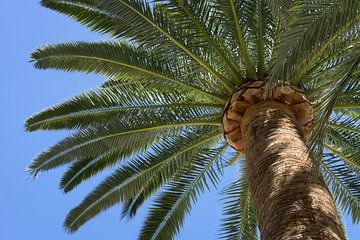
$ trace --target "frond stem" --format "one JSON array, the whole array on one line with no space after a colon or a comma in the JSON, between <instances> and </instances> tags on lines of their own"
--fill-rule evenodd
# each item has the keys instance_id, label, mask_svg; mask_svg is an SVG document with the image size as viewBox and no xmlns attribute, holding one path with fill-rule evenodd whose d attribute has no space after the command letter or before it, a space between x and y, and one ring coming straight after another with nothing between
<instances>
[{"instance_id":1,"label":"frond stem","mask_svg":"<svg viewBox=\"0 0 360 240\"><path fill-rule=\"evenodd\" d=\"M329 126L340 129L347 131L349 131L360 134L360 129L357 129L351 128L341 125L333 123L332 124L330 121Z\"/></svg>"},{"instance_id":2,"label":"frond stem","mask_svg":"<svg viewBox=\"0 0 360 240\"><path fill-rule=\"evenodd\" d=\"M106 139L123 135L135 133L148 131L166 128L174 127L189 126L194 125L192 126L201 125L205 125L222 126L221 122L202 121L197 122L193 122L189 121L191 122L176 123L172 124L166 124L149 127L144 128L134 129L123 132L116 133L96 138L91 140L92 143L100 141ZM42 163L37 169L38 172L43 166L57 158L62 156L87 144L89 142L85 142L72 147L63 152L60 153L50 158Z\"/></svg>"},{"instance_id":3,"label":"frond stem","mask_svg":"<svg viewBox=\"0 0 360 240\"><path fill-rule=\"evenodd\" d=\"M242 58L243 58L245 66L246 66L246 70L248 77L252 79L256 79L256 73L255 68L251 61L250 60L247 49L246 42L243 35L242 30L240 25L238 16L234 0L230 0L231 10L233 15L235 27L236 27L238 42L239 40L239 46Z\"/></svg>"},{"instance_id":4,"label":"frond stem","mask_svg":"<svg viewBox=\"0 0 360 240\"><path fill-rule=\"evenodd\" d=\"M329 174L334 178L337 180L337 181L342 187L348 195L353 196L353 194L349 190L343 183L331 170L322 160L321 163L321 164L327 172ZM355 197L353 198L357 201L357 205L360 205L360 199L359 199Z\"/></svg>"},{"instance_id":5,"label":"frond stem","mask_svg":"<svg viewBox=\"0 0 360 240\"><path fill-rule=\"evenodd\" d=\"M215 160L219 155L227 149L228 145L226 143L219 151L215 156L213 156L211 160L203 167L201 171L191 183L188 187L185 192L182 193L181 197L177 199L174 205L173 204L170 210L166 215L159 226L158 225L157 229L151 239L151 240L155 240L159 233L162 228L168 220L173 212L174 212L176 208L187 195L188 197L189 192L190 192L197 182L203 175Z\"/></svg>"},{"instance_id":6,"label":"frond stem","mask_svg":"<svg viewBox=\"0 0 360 240\"><path fill-rule=\"evenodd\" d=\"M237 162L238 160L242 155L240 153L236 153L236 154L230 161L227 165L227 166L231 166Z\"/></svg>"},{"instance_id":7,"label":"frond stem","mask_svg":"<svg viewBox=\"0 0 360 240\"><path fill-rule=\"evenodd\" d=\"M326 144L324 144L324 148L341 158L342 160L355 167L360 170L360 165L357 163L353 161L344 155L342 154L338 151Z\"/></svg>"},{"instance_id":8,"label":"frond stem","mask_svg":"<svg viewBox=\"0 0 360 240\"><path fill-rule=\"evenodd\" d=\"M74 117L85 116L90 114L94 114L98 113L111 111L112 112L120 112L130 110L134 110L139 109L137 110L146 109L154 109L164 107L187 107L185 108L197 107L201 108L202 107L218 109L222 109L224 105L208 104L160 104L162 105L140 106L119 106L111 107L97 108L89 110L84 110L76 112L65 114L58 116L51 117L34 123L27 126L28 128L32 128L47 122L56 121L65 119L69 117Z\"/></svg>"},{"instance_id":9,"label":"frond stem","mask_svg":"<svg viewBox=\"0 0 360 240\"><path fill-rule=\"evenodd\" d=\"M145 16L131 5L122 0L118 0L124 5L133 11L147 22L156 29L163 34L171 41L186 53L198 63L202 66L208 71L215 77L218 79L218 80L230 93L233 92L234 88L225 77L220 74L214 69L209 65L204 62L203 60L198 57L184 45L177 40L167 32L151 20Z\"/></svg>"},{"instance_id":10,"label":"frond stem","mask_svg":"<svg viewBox=\"0 0 360 240\"><path fill-rule=\"evenodd\" d=\"M257 44L258 56L258 71L260 76L263 74L265 66L264 59L264 49L263 30L263 25L262 6L262 0L257 0L258 16L258 40Z\"/></svg>"},{"instance_id":11,"label":"frond stem","mask_svg":"<svg viewBox=\"0 0 360 240\"><path fill-rule=\"evenodd\" d=\"M176 0L177 4L181 7L187 16L191 18L192 21L203 35L205 36L210 45L214 47L215 50L227 65L228 67L231 71L233 75L237 77L238 83L241 83L242 77L239 71L236 70L231 61L221 49L219 45L208 33L204 26L199 23L199 22L182 2L178 0ZM228 48L223 48L226 49Z\"/></svg>"},{"instance_id":12,"label":"frond stem","mask_svg":"<svg viewBox=\"0 0 360 240\"><path fill-rule=\"evenodd\" d=\"M130 178L126 179L126 181L119 185L115 187L115 188L103 195L101 197L91 204L76 217L69 226L70 227L82 216L95 205L100 201L119 189L127 183L134 179L137 175L135 175ZM150 171L151 170L158 166L165 161L173 158L180 154L185 152L208 141L222 134L218 133L210 137L196 143L176 153L170 157L160 162L141 172L143 174Z\"/></svg>"},{"instance_id":13,"label":"frond stem","mask_svg":"<svg viewBox=\"0 0 360 240\"><path fill-rule=\"evenodd\" d=\"M360 109L360 105L358 104L334 104L333 109Z\"/></svg>"},{"instance_id":14,"label":"frond stem","mask_svg":"<svg viewBox=\"0 0 360 240\"><path fill-rule=\"evenodd\" d=\"M337 31L320 47L319 47L309 59L301 64L302 67L300 69L291 81L293 85L297 85L301 79L301 77L305 74L307 70L310 66L317 58L321 56L321 55L327 48L336 38L342 34L353 24L357 22L360 18L359 16L357 17L351 21L350 21Z\"/></svg>"},{"instance_id":15,"label":"frond stem","mask_svg":"<svg viewBox=\"0 0 360 240\"><path fill-rule=\"evenodd\" d=\"M120 66L125 67L132 69L151 75L165 79L183 86L185 86L194 90L198 92L206 95L222 103L225 103L225 99L221 97L215 95L199 88L185 83L181 81L163 74L152 71L147 69L132 65L112 60L104 58L90 56L82 55L65 55L63 56L57 56L55 57L61 58L61 57L65 58L72 57L80 58L89 59L107 62L115 64ZM42 60L52 58L50 57L43 57Z\"/></svg>"}]
</instances>

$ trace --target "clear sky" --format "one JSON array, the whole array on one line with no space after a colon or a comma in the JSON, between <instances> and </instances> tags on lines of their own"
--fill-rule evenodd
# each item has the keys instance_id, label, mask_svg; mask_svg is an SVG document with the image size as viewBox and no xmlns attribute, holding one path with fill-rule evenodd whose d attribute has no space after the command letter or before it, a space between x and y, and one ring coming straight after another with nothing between
<instances>
[{"instance_id":1,"label":"clear sky","mask_svg":"<svg viewBox=\"0 0 360 240\"><path fill-rule=\"evenodd\" d=\"M91 32L70 19L57 13L40 7L37 0L1 0L0 26L2 33L0 39L0 45L1 51L0 64L2 89L0 95L1 111L1 148L2 166L0 170L0 239L15 240L98 240L102 239L111 240L132 240L136 238L147 210L143 207L135 219L128 221L120 221L120 206L115 207L91 221L74 234L70 235L63 230L62 223L68 211L78 203L105 175L98 176L65 196L58 188L59 180L64 169L60 169L42 174L35 180L31 179L25 172L26 167L35 155L59 140L66 135L66 132L42 132L28 133L24 132L23 125L26 118L34 113L68 98L87 89L94 88L102 81L102 77L92 75L65 73L49 70L45 71L35 70L29 62L29 53L43 44L70 41L93 41L107 39L107 36L101 36ZM214 192L205 195L193 209L191 216L187 218L183 230L177 239L181 240L216 239L219 223L221 207L218 194ZM360 239L359 226L352 226L350 218L345 218L349 240ZM230 170L225 176L225 182L229 182L236 174L236 170Z\"/></svg>"}]
</instances>

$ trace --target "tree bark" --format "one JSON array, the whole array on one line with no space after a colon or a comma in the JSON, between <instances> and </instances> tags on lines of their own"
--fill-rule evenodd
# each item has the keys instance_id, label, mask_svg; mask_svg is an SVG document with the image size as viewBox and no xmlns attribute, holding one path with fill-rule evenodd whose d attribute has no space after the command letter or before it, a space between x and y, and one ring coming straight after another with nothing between
<instances>
[{"instance_id":1,"label":"tree bark","mask_svg":"<svg viewBox=\"0 0 360 240\"><path fill-rule=\"evenodd\" d=\"M286 105L273 101L264 101L252 106L246 111L241 123L241 129L243 140L245 144L245 154L247 166L247 173L250 190L255 207L261 238L267 240L283 240L306 239L337 240L344 239L342 229L332 197L323 180L319 175L312 173L313 162L309 156L302 131L291 109Z\"/></svg>"}]
</instances>

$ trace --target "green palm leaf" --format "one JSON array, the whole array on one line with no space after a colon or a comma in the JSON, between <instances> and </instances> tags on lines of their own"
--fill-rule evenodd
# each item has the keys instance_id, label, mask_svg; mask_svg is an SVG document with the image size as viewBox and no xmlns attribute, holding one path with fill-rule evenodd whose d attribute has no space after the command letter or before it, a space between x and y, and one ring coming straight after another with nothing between
<instances>
[{"instance_id":1,"label":"green palm leaf","mask_svg":"<svg viewBox=\"0 0 360 240\"><path fill-rule=\"evenodd\" d=\"M328 131L327 140L328 144L324 145L327 150L341 158L344 162L351 166L354 170L360 172L360 139L359 134L353 133L346 130L338 129L332 127Z\"/></svg>"},{"instance_id":2,"label":"green palm leaf","mask_svg":"<svg viewBox=\"0 0 360 240\"><path fill-rule=\"evenodd\" d=\"M44 69L50 68L68 71L79 71L88 73L92 72L101 74L116 79L117 76L122 75L122 77L127 76L127 79L134 81L139 77L145 76L149 78L158 78L178 84L182 87L186 87L210 96L214 97L223 102L224 100L219 97L204 90L199 86L192 86L187 79L179 79L174 72L170 70L170 66L165 65L159 61L159 57L137 47L122 43L115 42L91 43L86 43L80 42L78 43L69 43L54 45L48 45L35 51L31 56L37 68Z\"/></svg>"},{"instance_id":3,"label":"green palm leaf","mask_svg":"<svg viewBox=\"0 0 360 240\"><path fill-rule=\"evenodd\" d=\"M182 173L173 180L166 189L155 201L152 207L149 215L145 222L140 235L140 239L172 239L178 232L183 223L184 216L191 210L191 204L196 202L199 194L204 192L205 187L209 188L208 181L215 185L219 181L215 168L215 163L221 156L228 146L225 145L218 149L208 150L201 154L193 160L191 166L184 169Z\"/></svg>"},{"instance_id":4,"label":"green palm leaf","mask_svg":"<svg viewBox=\"0 0 360 240\"><path fill-rule=\"evenodd\" d=\"M162 170L163 174L171 173L171 169L176 169L178 164L184 164L189 154L194 148L202 146L208 142L219 136L219 132L210 128L210 132L206 134L199 132L191 132L190 134L181 136L175 140L167 139L158 147L153 148L155 155L149 152L139 159L135 159L128 164L118 170L97 187L93 192L88 195L80 205L72 210L67 217L64 226L71 232L76 231L81 225L104 210L112 206L117 203L135 195L140 188L148 181L151 176L152 171Z\"/></svg>"},{"instance_id":5,"label":"green palm leaf","mask_svg":"<svg viewBox=\"0 0 360 240\"><path fill-rule=\"evenodd\" d=\"M63 175L60 182L60 188L64 190L65 193L69 192L82 182L90 178L106 168L114 165L119 162L123 158L120 152L109 151L98 155L98 156L91 158L87 158L74 162Z\"/></svg>"},{"instance_id":6,"label":"green palm leaf","mask_svg":"<svg viewBox=\"0 0 360 240\"><path fill-rule=\"evenodd\" d=\"M240 178L234 182L224 189L222 193L223 197L224 205L222 224L221 233L220 237L223 239L241 239L246 240L257 239L257 223L254 210L253 205L248 187L245 173L245 169L242 169Z\"/></svg>"},{"instance_id":7,"label":"green palm leaf","mask_svg":"<svg viewBox=\"0 0 360 240\"><path fill-rule=\"evenodd\" d=\"M95 156L109 150L115 150L120 148L123 152L124 156L132 154L138 151L138 149L144 149L152 141L162 135L167 134L170 132L179 131L182 127L194 125L203 125L205 122L177 120L173 115L171 119L164 119L160 117L155 121L149 123L137 122L126 123L118 121L114 121L111 125L100 127L93 127L82 130L70 137L66 138L48 150L39 155L29 167L29 172L36 174L40 171L44 170L48 170L61 165L77 160Z\"/></svg>"},{"instance_id":8,"label":"green palm leaf","mask_svg":"<svg viewBox=\"0 0 360 240\"><path fill-rule=\"evenodd\" d=\"M331 154L325 154L324 158L324 162L322 164L322 170L325 180L330 187L330 189L335 200L339 205L343 212L351 215L354 223L358 223L360 219L360 191L359 193L360 184L359 175L355 173L335 155Z\"/></svg>"},{"instance_id":9,"label":"green palm leaf","mask_svg":"<svg viewBox=\"0 0 360 240\"><path fill-rule=\"evenodd\" d=\"M194 119L204 116L218 114L220 117L223 106L218 104L213 104L211 100L197 101L188 94L174 91L171 92L162 90L145 88L137 84L118 84L110 88L102 88L82 94L37 114L27 120L25 125L28 131L32 131L42 129L52 130L57 129L72 129L94 127L115 121L128 122L129 126L132 119L136 118L139 126L143 122L160 118L166 119L165 116L187 120ZM213 117L207 121L211 124Z\"/></svg>"},{"instance_id":10,"label":"green palm leaf","mask_svg":"<svg viewBox=\"0 0 360 240\"><path fill-rule=\"evenodd\" d=\"M314 105L315 114L314 115L315 124L313 133L310 142L314 151L318 155L314 157L316 158L321 157L322 150L325 139L325 130L327 126L329 120L333 111L334 106L337 100L343 91L352 86L357 84L352 77L352 75L357 68L360 62L360 55L355 53L349 56L347 60L348 67L339 69L337 73L339 78L332 86L335 90L331 92L327 92L312 101L316 101Z\"/></svg>"},{"instance_id":11,"label":"green palm leaf","mask_svg":"<svg viewBox=\"0 0 360 240\"><path fill-rule=\"evenodd\" d=\"M241 15L239 11L242 3L241 1L230 0L228 1L216 1L217 5L220 10L219 12L220 18L225 23L223 23L230 31L231 37L228 37L233 41L232 44L233 48L237 49L237 55L241 58L242 62L245 67L247 77L254 79L256 78L256 70L254 64L250 59L249 49L248 48L245 37L245 33L244 26L241 25L239 17Z\"/></svg>"},{"instance_id":12,"label":"green palm leaf","mask_svg":"<svg viewBox=\"0 0 360 240\"><path fill-rule=\"evenodd\" d=\"M223 66L218 70L222 69L221 73L226 76L228 71L232 72L228 78L233 79L233 82L239 81L241 77L234 60L231 55L231 50L227 48L221 37L222 32L221 31L220 21L212 13L214 9L211 2L204 0L187 1L185 0L170 0L168 1L160 0L156 2L162 3L161 7L171 15L171 20L176 24L181 22L181 29L187 29L182 34L192 46L199 46L202 50L198 53L204 56L208 55L212 62L216 62L218 66ZM206 48L206 54L203 53Z\"/></svg>"},{"instance_id":13,"label":"green palm leaf","mask_svg":"<svg viewBox=\"0 0 360 240\"><path fill-rule=\"evenodd\" d=\"M266 2L269 6L275 19L282 25L289 20L290 16L290 12L289 11L294 1L292 0L266 0Z\"/></svg>"},{"instance_id":14,"label":"green palm leaf","mask_svg":"<svg viewBox=\"0 0 360 240\"><path fill-rule=\"evenodd\" d=\"M359 19L357 11L359 2L357 1L348 0L344 1L319 1L310 2L306 1L296 1L293 7L294 15L294 19L289 24L284 32L280 34L280 43L276 50L276 61L271 70L272 76L272 80L282 79L297 84L301 81L301 77L310 66L328 47L336 39L343 34L347 34L348 29L355 25Z\"/></svg>"},{"instance_id":15,"label":"green palm leaf","mask_svg":"<svg viewBox=\"0 0 360 240\"><path fill-rule=\"evenodd\" d=\"M78 13L79 7L82 11L100 12L112 17L115 21L120 23L121 27L116 29L126 36L142 43L147 43L153 45L157 42L162 40L165 46L169 46L169 49L175 49L182 52L187 56L206 70L230 91L234 90L233 89L228 80L220 74L211 66L205 62L183 43L177 38L173 36L174 32L170 32L171 28L161 14L161 12L153 12L149 4L143 1L135 0L111 0L107 1L71 0L42 0L43 5L50 8L66 14L76 19L81 22L85 20L86 24L92 25L92 21L86 21L86 17L84 20L84 14ZM155 35L159 38L154 38Z\"/></svg>"}]
</instances>

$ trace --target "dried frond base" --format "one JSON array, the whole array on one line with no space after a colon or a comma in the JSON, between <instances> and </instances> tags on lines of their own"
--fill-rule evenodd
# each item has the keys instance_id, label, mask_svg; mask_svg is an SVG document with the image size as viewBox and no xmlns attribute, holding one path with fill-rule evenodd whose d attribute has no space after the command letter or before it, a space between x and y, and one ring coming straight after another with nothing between
<instances>
[{"instance_id":1,"label":"dried frond base","mask_svg":"<svg viewBox=\"0 0 360 240\"><path fill-rule=\"evenodd\" d=\"M265 81L254 81L242 85L234 92L232 94L225 107L223 115L223 121L224 135L229 144L239 152L243 154L245 144L242 139L241 126L242 118L249 107L260 102L267 101L275 101L286 105L290 107L296 119L303 131L305 140L309 138L312 130L313 112L311 104L302 91L295 86L287 85L280 86L275 89L266 89Z\"/></svg>"}]
</instances>

